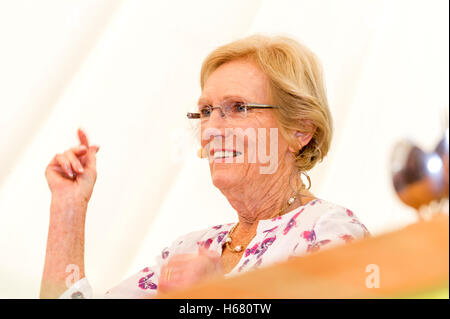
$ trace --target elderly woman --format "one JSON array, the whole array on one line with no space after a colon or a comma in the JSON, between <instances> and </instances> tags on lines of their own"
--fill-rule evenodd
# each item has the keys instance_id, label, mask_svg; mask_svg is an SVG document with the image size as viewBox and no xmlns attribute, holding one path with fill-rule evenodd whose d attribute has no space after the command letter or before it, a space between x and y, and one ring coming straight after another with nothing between
<instances>
[{"instance_id":1,"label":"elderly woman","mask_svg":"<svg viewBox=\"0 0 450 319\"><path fill-rule=\"evenodd\" d=\"M284 37L251 36L217 48L204 61L201 71L201 93L197 113L188 113L189 120L199 122L201 130L201 157L208 157L212 181L227 199L237 214L238 222L216 226L181 236L169 247L164 249L153 265L146 267L107 292L104 297L121 298L154 297L158 291L166 292L191 285L214 276L230 276L285 260L292 256L298 256L368 235L368 231L349 209L315 197L304 185L301 176L327 155L332 135L332 123L318 60L310 50L292 39ZM96 179L96 158L97 146L90 146L84 132L78 130L80 145L54 157L46 169L46 176L52 195L49 231L45 264L41 287L41 298L87 298L93 295L84 273L84 225L87 207ZM71 285L66 285L68 265L75 265L80 279Z\"/></svg>"}]
</instances>

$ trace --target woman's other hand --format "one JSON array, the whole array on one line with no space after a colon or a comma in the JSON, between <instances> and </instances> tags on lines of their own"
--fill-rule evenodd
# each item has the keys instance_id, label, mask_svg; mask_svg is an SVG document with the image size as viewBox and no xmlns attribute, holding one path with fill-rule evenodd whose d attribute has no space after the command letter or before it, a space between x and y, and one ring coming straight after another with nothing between
<instances>
[{"instance_id":1,"label":"woman's other hand","mask_svg":"<svg viewBox=\"0 0 450 319\"><path fill-rule=\"evenodd\" d=\"M167 264L162 266L158 286L158 291L164 293L177 289L185 288L204 280L222 274L220 258L219 254L213 251L200 247L199 248L198 254L185 254L175 255L168 260Z\"/></svg>"},{"instance_id":2,"label":"woman's other hand","mask_svg":"<svg viewBox=\"0 0 450 319\"><path fill-rule=\"evenodd\" d=\"M73 204L80 203L87 204L91 196L97 176L96 165L96 154L99 150L99 146L90 146L86 134L80 129L78 129L78 137L81 144L77 146L55 155L47 167L45 173L46 178L52 194L52 201L69 203Z\"/></svg>"}]
</instances>

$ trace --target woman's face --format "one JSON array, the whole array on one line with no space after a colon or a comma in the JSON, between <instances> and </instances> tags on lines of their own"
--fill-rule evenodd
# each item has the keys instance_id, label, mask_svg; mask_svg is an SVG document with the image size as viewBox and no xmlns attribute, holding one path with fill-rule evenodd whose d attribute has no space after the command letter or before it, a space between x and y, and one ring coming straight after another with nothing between
<instances>
[{"instance_id":1,"label":"woman's face","mask_svg":"<svg viewBox=\"0 0 450 319\"><path fill-rule=\"evenodd\" d=\"M266 179L278 174L281 168L285 169L286 165L281 165L288 152L288 145L281 135L272 109L248 109L245 118L241 115L224 117L220 109L213 109L207 119L201 119L202 146L208 157L213 184L222 191L238 186L257 187ZM223 64L208 77L199 100L199 109L209 105L215 107L226 104L231 105L235 102L242 102L262 104L271 104L271 99L269 93L269 83L265 74L251 61L240 59Z\"/></svg>"}]
</instances>

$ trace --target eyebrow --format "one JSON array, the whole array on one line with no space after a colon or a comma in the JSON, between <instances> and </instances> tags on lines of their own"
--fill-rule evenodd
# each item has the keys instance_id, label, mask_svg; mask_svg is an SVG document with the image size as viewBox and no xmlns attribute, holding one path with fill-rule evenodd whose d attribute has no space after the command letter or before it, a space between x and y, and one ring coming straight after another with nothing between
<instances>
[{"instance_id":1,"label":"eyebrow","mask_svg":"<svg viewBox=\"0 0 450 319\"><path fill-rule=\"evenodd\" d=\"M198 107L200 104L210 104L205 101L209 100L206 98L199 98L198 102L197 103Z\"/></svg>"},{"instance_id":2,"label":"eyebrow","mask_svg":"<svg viewBox=\"0 0 450 319\"><path fill-rule=\"evenodd\" d=\"M224 100L232 98L240 99L244 101L244 102L248 102L248 100L243 97L239 95L233 94L229 94L225 96L224 96L222 100ZM210 99L200 97L202 98L199 98L197 105L204 104L212 104L208 102L209 100Z\"/></svg>"}]
</instances>

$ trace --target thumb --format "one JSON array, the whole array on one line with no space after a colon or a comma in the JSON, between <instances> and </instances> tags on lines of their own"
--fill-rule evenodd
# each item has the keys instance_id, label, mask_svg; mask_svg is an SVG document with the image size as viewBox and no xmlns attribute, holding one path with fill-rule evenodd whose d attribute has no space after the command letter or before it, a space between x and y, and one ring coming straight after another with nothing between
<instances>
[{"instance_id":1,"label":"thumb","mask_svg":"<svg viewBox=\"0 0 450 319\"><path fill-rule=\"evenodd\" d=\"M214 260L215 261L220 259L220 255L216 252L212 250L207 249L201 246L199 246L198 249L198 253L200 256L204 256Z\"/></svg>"},{"instance_id":2,"label":"thumb","mask_svg":"<svg viewBox=\"0 0 450 319\"><path fill-rule=\"evenodd\" d=\"M211 250L205 248L200 246L198 250L199 256L205 256L210 263L209 264L210 270L214 273L222 273L221 257L220 254L215 251Z\"/></svg>"}]
</instances>

